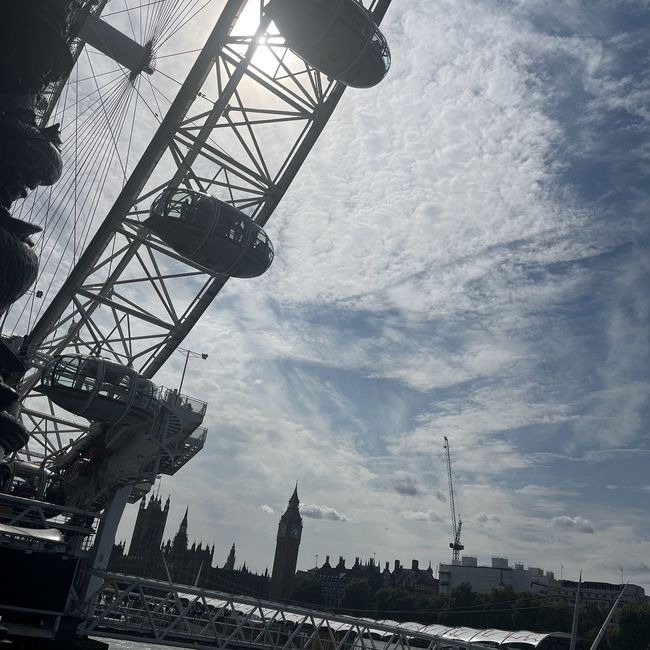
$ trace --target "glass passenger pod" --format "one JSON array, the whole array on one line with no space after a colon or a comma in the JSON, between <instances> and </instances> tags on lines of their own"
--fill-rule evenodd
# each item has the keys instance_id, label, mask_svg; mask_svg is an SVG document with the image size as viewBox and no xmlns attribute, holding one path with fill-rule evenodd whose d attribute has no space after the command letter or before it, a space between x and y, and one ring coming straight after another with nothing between
<instances>
[{"instance_id":1,"label":"glass passenger pod","mask_svg":"<svg viewBox=\"0 0 650 650\"><path fill-rule=\"evenodd\" d=\"M385 38L373 20L371 15L357 0L271 0L269 11L288 47L310 65L328 76L349 86L363 88L374 86L381 81L389 70L391 60L389 48Z\"/></svg>"},{"instance_id":2,"label":"glass passenger pod","mask_svg":"<svg viewBox=\"0 0 650 650\"><path fill-rule=\"evenodd\" d=\"M133 369L113 361L95 357L80 355L65 355L57 357L48 363L43 370L40 391L58 405L72 413L93 420L114 424L121 422L131 423L152 417L160 409L159 390L150 380L139 375Z\"/></svg>"},{"instance_id":3,"label":"glass passenger pod","mask_svg":"<svg viewBox=\"0 0 650 650\"><path fill-rule=\"evenodd\" d=\"M168 188L152 204L149 218L143 223L175 251L212 272L234 277L247 278L261 276L271 265L274 255L273 247L264 230L249 217L238 209L216 198L197 191L181 188Z\"/></svg>"}]
</instances>

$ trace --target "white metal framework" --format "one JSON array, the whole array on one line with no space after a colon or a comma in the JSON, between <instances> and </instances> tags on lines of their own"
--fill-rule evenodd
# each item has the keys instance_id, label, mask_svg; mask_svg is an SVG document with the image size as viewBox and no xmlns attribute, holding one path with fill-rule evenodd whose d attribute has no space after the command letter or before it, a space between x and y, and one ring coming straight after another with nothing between
<instances>
[{"instance_id":1,"label":"white metal framework","mask_svg":"<svg viewBox=\"0 0 650 650\"><path fill-rule=\"evenodd\" d=\"M215 26L150 141L97 230L51 303L42 313L22 344L22 352L37 370L51 357L67 352L104 356L130 366L147 377L152 377L176 349L228 280L176 253L142 224L153 199L167 187L184 186L213 194L243 211L263 226L282 198L340 99L345 87L323 76L285 48L282 38L273 30L259 0L228 0ZM24 412L34 428L29 446L20 454L29 461L50 463L52 458L65 452L74 438L87 432L86 422L63 411L36 391L38 372L34 372L23 381ZM232 35L232 30L246 6L256 6L257 20L249 35ZM391 0L374 0L369 7L379 23ZM99 12L104 3L92 9Z\"/></svg>"},{"instance_id":2,"label":"white metal framework","mask_svg":"<svg viewBox=\"0 0 650 650\"><path fill-rule=\"evenodd\" d=\"M246 648L264 650L409 650L413 647L435 650L441 648L488 648L479 642L470 642L469 628L451 628L439 625L426 626L419 624L335 616L315 611L195 588L113 574L102 574L103 584L86 606L84 632L90 636L139 640L147 639L165 645L230 650ZM481 632L473 629L472 636Z\"/></svg>"}]
</instances>

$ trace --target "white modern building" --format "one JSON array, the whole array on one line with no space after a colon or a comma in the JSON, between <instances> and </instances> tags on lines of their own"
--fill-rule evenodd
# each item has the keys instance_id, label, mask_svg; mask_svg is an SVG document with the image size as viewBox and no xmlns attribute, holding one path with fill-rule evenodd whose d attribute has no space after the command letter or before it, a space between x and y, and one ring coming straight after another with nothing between
<instances>
[{"instance_id":1,"label":"white modern building","mask_svg":"<svg viewBox=\"0 0 650 650\"><path fill-rule=\"evenodd\" d=\"M506 558L492 557L490 565L479 565L476 557L464 556L458 564L439 564L439 590L441 594L447 594L463 583L468 583L476 593L489 593L493 590L510 586L516 592L524 592L573 606L579 582L555 578L554 572L535 567L526 567L518 562L512 567ZM597 605L604 610L609 610L624 587L622 603L637 604L649 603L650 599L645 593L643 588L637 585L628 585L589 581L583 581L581 588L581 602Z\"/></svg>"},{"instance_id":2,"label":"white modern building","mask_svg":"<svg viewBox=\"0 0 650 650\"><path fill-rule=\"evenodd\" d=\"M523 564L516 564L510 567L507 558L493 557L490 566L479 565L476 557L463 556L460 564L439 564L439 590L441 594L448 594L462 583L469 583L476 593L489 593L494 589L498 589L510 586L516 592L531 592L531 577L528 569L525 569Z\"/></svg>"}]
</instances>

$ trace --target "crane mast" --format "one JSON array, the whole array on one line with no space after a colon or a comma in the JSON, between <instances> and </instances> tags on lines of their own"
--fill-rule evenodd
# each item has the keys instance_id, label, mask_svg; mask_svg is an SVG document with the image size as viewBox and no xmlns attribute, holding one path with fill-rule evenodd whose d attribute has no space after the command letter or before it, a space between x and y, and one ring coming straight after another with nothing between
<instances>
[{"instance_id":1,"label":"crane mast","mask_svg":"<svg viewBox=\"0 0 650 650\"><path fill-rule=\"evenodd\" d=\"M446 458L448 478L449 494L453 541L449 546L453 550L452 559L452 564L457 564L459 561L459 552L465 548L461 541L461 537L462 521L459 515L457 520L451 465L450 450L448 438L444 435L444 447L446 454Z\"/></svg>"}]
</instances>

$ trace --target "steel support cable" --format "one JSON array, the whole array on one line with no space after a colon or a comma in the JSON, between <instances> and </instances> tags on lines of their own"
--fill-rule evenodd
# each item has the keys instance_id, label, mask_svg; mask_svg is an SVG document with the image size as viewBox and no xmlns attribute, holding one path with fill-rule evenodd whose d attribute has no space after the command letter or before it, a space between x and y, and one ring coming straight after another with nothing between
<instances>
[{"instance_id":1,"label":"steel support cable","mask_svg":"<svg viewBox=\"0 0 650 650\"><path fill-rule=\"evenodd\" d=\"M149 29L147 33L146 42L154 41L156 37L156 33L159 28L161 17L164 16L169 6L170 0L169 0L153 9L150 20ZM175 0L170 1L175 2Z\"/></svg>"},{"instance_id":2,"label":"steel support cable","mask_svg":"<svg viewBox=\"0 0 650 650\"><path fill-rule=\"evenodd\" d=\"M149 76L147 76L147 80L151 89L151 90L156 107L158 111L158 115L163 115L163 112L158 101L158 100L154 86ZM167 98L163 95L165 94L160 93L166 100Z\"/></svg>"},{"instance_id":3,"label":"steel support cable","mask_svg":"<svg viewBox=\"0 0 650 650\"><path fill-rule=\"evenodd\" d=\"M77 130L77 137L85 143L84 156L80 165L78 156L76 162L77 172L83 171L93 151L92 145L94 140L103 138L103 124L98 127L96 119L97 115L90 115ZM71 174L70 167L67 163L69 160L68 151L65 146L63 150L65 165L63 182L59 182L55 187L51 188L50 192L55 200L69 189ZM35 222L40 223L43 219L47 220L48 214L46 212L42 220L40 216L46 206L43 202L34 202L31 207L31 213ZM89 140L85 138L87 131L91 136ZM119 94L117 98L119 101Z\"/></svg>"},{"instance_id":4,"label":"steel support cable","mask_svg":"<svg viewBox=\"0 0 650 650\"><path fill-rule=\"evenodd\" d=\"M76 107L82 100L89 98L87 96L71 105L67 105L67 96L64 100L64 105L60 112L56 114L59 118L64 119L66 110ZM32 210L37 201L33 200L31 201L23 201L19 208L19 216L23 213L25 206L30 205L30 215L32 215ZM107 82L102 88L104 88L111 83L116 81L119 83L120 79ZM40 189L40 186L32 196L36 197ZM92 104L83 111L85 112L91 108L93 104ZM64 136L65 138L65 132L66 126L63 127ZM66 85L66 96L68 91L68 85ZM94 91L90 94L94 94L97 91ZM53 189L51 186L49 190Z\"/></svg>"},{"instance_id":5,"label":"steel support cable","mask_svg":"<svg viewBox=\"0 0 650 650\"><path fill-rule=\"evenodd\" d=\"M177 15L176 11L180 4L179 0L172 0L163 9L162 14L157 22L156 28L151 38L154 43L161 38L162 34L167 30L170 24L173 25L174 20L183 20ZM181 15L189 10L187 8L189 3L185 2L179 13ZM197 3L201 0L192 0Z\"/></svg>"},{"instance_id":6,"label":"steel support cable","mask_svg":"<svg viewBox=\"0 0 650 650\"><path fill-rule=\"evenodd\" d=\"M158 23L158 18L160 14L161 8L160 4L151 7L150 5L147 9L147 15L145 29L145 42L150 42L152 39L152 35Z\"/></svg>"},{"instance_id":7,"label":"steel support cable","mask_svg":"<svg viewBox=\"0 0 650 650\"><path fill-rule=\"evenodd\" d=\"M114 155L115 155L116 151L112 151L101 185L97 190L95 204L92 210L92 219L89 219L87 223L89 224L94 221L94 217L96 213L100 197L102 196L104 187L108 176L108 171ZM135 119L138 97L140 95L129 92L126 106L122 114L122 115L119 127L118 135L121 136L128 114L129 107L134 98L136 102L136 108L134 108L133 113L134 118L131 124L133 125ZM126 155L127 155L127 170L128 168L128 158L130 154L131 138L129 138ZM86 241L91 228L87 228L83 246L85 247ZM126 174L124 174L122 187L126 181ZM131 131L132 132L133 127L132 125Z\"/></svg>"},{"instance_id":8,"label":"steel support cable","mask_svg":"<svg viewBox=\"0 0 650 650\"><path fill-rule=\"evenodd\" d=\"M95 183L99 177L100 183L95 184L95 191L93 195L89 194L85 195L84 200L81 206L81 212L84 212L86 204L90 199L90 208L88 217L85 222L82 236L84 236L84 245L94 220L99 199L101 196L115 152L115 149L106 148L102 147L102 153L97 166L94 177L88 176L85 182L91 182ZM125 93L126 101L118 113L116 109L116 120L119 132L121 133L128 111L128 107L133 94ZM103 142L103 138L98 140L96 147L101 147ZM68 243L64 249L64 254L67 249Z\"/></svg>"},{"instance_id":9,"label":"steel support cable","mask_svg":"<svg viewBox=\"0 0 650 650\"><path fill-rule=\"evenodd\" d=\"M140 91L139 88L135 88L135 91L138 95L142 101L153 117L157 120L158 124L160 124L162 119L161 116L156 113L150 106Z\"/></svg>"},{"instance_id":10,"label":"steel support cable","mask_svg":"<svg viewBox=\"0 0 650 650\"><path fill-rule=\"evenodd\" d=\"M173 20L176 9L178 5L178 0L171 0L171 1L162 6L158 15L150 40L155 42L160 34L165 28L169 21Z\"/></svg>"},{"instance_id":11,"label":"steel support cable","mask_svg":"<svg viewBox=\"0 0 650 650\"><path fill-rule=\"evenodd\" d=\"M84 117L84 119L79 126L79 130L83 134L86 129L88 129L88 121L95 119L95 111L99 111L100 98L99 96L95 99L79 113L79 118ZM102 86L101 90L106 90L106 94L112 94L121 90L123 79L120 77L114 79ZM88 98L90 95L76 102L72 105L68 107L69 109L79 105L83 100ZM67 128L64 124L63 131L64 138Z\"/></svg>"},{"instance_id":12,"label":"steel support cable","mask_svg":"<svg viewBox=\"0 0 650 650\"><path fill-rule=\"evenodd\" d=\"M81 165L77 164L77 171L84 171L87 162L93 160L97 145L103 142L107 126L103 120L99 126L94 121L90 121L85 129L79 129L80 135L85 136L86 130L92 135L85 143L85 151L83 160ZM69 190L70 184L74 182L70 170L65 175L65 179L63 183L59 182L54 189L53 199L58 202L59 197ZM109 112L112 112L113 105L117 108L122 100L123 92L114 98L113 103ZM42 203L36 213L36 218L45 207ZM69 165L66 169L69 170ZM45 218L48 218L46 213Z\"/></svg>"},{"instance_id":13,"label":"steel support cable","mask_svg":"<svg viewBox=\"0 0 650 650\"><path fill-rule=\"evenodd\" d=\"M63 233L63 229L58 230L59 223L66 215L68 200L62 211L57 200L66 188L65 183L56 187L56 191L51 187L48 192L46 201L42 201L36 216L45 208L45 217L44 235L37 239L36 242L40 247L41 251L39 254L41 261L37 282L39 282L47 269L49 260L54 252L60 238ZM49 247L53 237L56 232L59 233L44 263L41 258L45 248ZM48 222L51 205L54 201L57 207L56 213L57 215L53 222ZM16 326L22 319L26 305L24 305L17 319ZM87 157L92 157L96 149L92 147L88 150ZM30 216L33 216L34 202L30 207Z\"/></svg>"},{"instance_id":14,"label":"steel support cable","mask_svg":"<svg viewBox=\"0 0 650 650\"><path fill-rule=\"evenodd\" d=\"M45 232L48 227L48 219L52 197L52 189L50 186L50 190L47 194L47 204L45 222L43 227ZM34 301L36 297L36 291L33 291L31 299L30 311L28 319L27 331L31 330L34 304ZM45 243L43 238L40 239L40 250L38 254L39 263L43 253ZM66 85L63 101L67 102L70 86ZM18 320L20 323L24 309L19 316ZM65 109L62 115L62 120L65 119ZM75 92L78 93L78 84L75 88ZM32 210L30 210L30 217L32 212L34 203L32 205ZM75 123L76 119L77 111L75 111ZM78 67L76 73L78 78ZM34 198L35 202L37 197Z\"/></svg>"},{"instance_id":15,"label":"steel support cable","mask_svg":"<svg viewBox=\"0 0 650 650\"><path fill-rule=\"evenodd\" d=\"M163 39L162 37L163 35L161 34L157 43L157 47L159 48L195 17L209 4L214 0L206 0L203 5L190 16L184 22L179 25L172 31L167 33Z\"/></svg>"},{"instance_id":16,"label":"steel support cable","mask_svg":"<svg viewBox=\"0 0 650 650\"><path fill-rule=\"evenodd\" d=\"M126 171L119 154L117 143L114 137L111 128L111 137L113 141L113 144L117 152L118 157L118 161L122 169L124 175L126 175ZM94 76L94 70L89 56L88 60L91 70ZM103 100L102 103L102 108L105 114L105 108Z\"/></svg>"},{"instance_id":17,"label":"steel support cable","mask_svg":"<svg viewBox=\"0 0 650 650\"><path fill-rule=\"evenodd\" d=\"M53 225L46 230L50 236L48 239L42 238L39 243L41 244L41 249L45 248L45 247L51 239L54 233L59 232L58 236L53 246L49 251L49 255L46 259L45 264L41 263L37 282L41 281L44 274L49 271L48 264L50 258L56 249L59 240L64 231L62 228L57 231L57 227L63 213L59 209L58 216ZM22 320L26 305L23 303L23 307L18 317L16 324ZM48 205L51 201L51 192L48 197ZM42 258L42 252L38 255Z\"/></svg>"},{"instance_id":18,"label":"steel support cable","mask_svg":"<svg viewBox=\"0 0 650 650\"><path fill-rule=\"evenodd\" d=\"M133 8L129 8L127 2L127 0L123 0L126 8L128 9L127 14L127 16L130 27L132 34L134 42L138 42L138 39L136 35L131 16L131 11L133 11Z\"/></svg>"},{"instance_id":19,"label":"steel support cable","mask_svg":"<svg viewBox=\"0 0 650 650\"><path fill-rule=\"evenodd\" d=\"M75 112L74 141L75 142L74 163L74 170L73 174L74 180L74 186L73 190L74 194L74 218L75 228L76 228L78 216L77 206L78 178L78 144L79 140L78 119L78 105L75 105ZM75 66L76 73L78 79L79 66ZM76 262L76 250L73 255L73 258ZM78 93L78 83L74 88Z\"/></svg>"},{"instance_id":20,"label":"steel support cable","mask_svg":"<svg viewBox=\"0 0 650 650\"><path fill-rule=\"evenodd\" d=\"M139 38L138 42L143 44L143 32L142 11L143 5L142 0L138 0L138 22L139 34ZM128 10L128 5L127 5L125 0L125 5Z\"/></svg>"},{"instance_id":21,"label":"steel support cable","mask_svg":"<svg viewBox=\"0 0 650 650\"><path fill-rule=\"evenodd\" d=\"M201 51L201 47L196 49L188 50L180 52L170 54L162 55L156 55L156 60L159 60L172 57L184 55Z\"/></svg>"},{"instance_id":22,"label":"steel support cable","mask_svg":"<svg viewBox=\"0 0 650 650\"><path fill-rule=\"evenodd\" d=\"M49 229L51 234L48 240L48 254L44 263L41 263L37 280L37 283L41 282L46 274L51 276L46 290L43 293L43 300L46 301L56 277L61 264L69 246L72 235L72 231L69 232L68 237L64 244L63 249L59 248L59 242L66 229L62 227L59 229L53 227ZM55 225L58 225L58 223L66 212L70 199L68 199L64 207L57 210L58 216ZM55 253L58 253L58 259L54 271L51 272L49 262ZM14 326L14 334L17 327L20 324L25 308L23 304L23 308ZM43 302L37 311L37 317L44 305ZM56 239L50 244L51 240L57 232Z\"/></svg>"},{"instance_id":23,"label":"steel support cable","mask_svg":"<svg viewBox=\"0 0 650 650\"><path fill-rule=\"evenodd\" d=\"M120 68L115 71L116 75L117 75L115 79L111 79L105 82L100 86L80 99L79 99L77 103L81 103L88 99L92 96L99 93L103 90L108 86L115 83L121 81L121 75L123 74L123 70L124 69ZM64 107L59 111L53 113L50 119L57 119L61 114L65 110L74 107L69 105ZM96 77L91 76L87 81L91 80Z\"/></svg>"},{"instance_id":24,"label":"steel support cable","mask_svg":"<svg viewBox=\"0 0 650 650\"><path fill-rule=\"evenodd\" d=\"M94 205L91 204L91 215L87 221L87 226L84 239L84 247L90 232L90 226L94 221L94 216L96 213L99 197L101 196L104 185L105 185L112 160L116 150L112 150L110 155L104 164L104 170L101 176L103 181L101 183L97 188L94 199ZM44 302L36 316L40 316ZM124 118L120 127L120 133L124 123ZM52 286L48 287L48 293Z\"/></svg>"},{"instance_id":25,"label":"steel support cable","mask_svg":"<svg viewBox=\"0 0 650 650\"><path fill-rule=\"evenodd\" d=\"M105 169L103 176L105 178L109 166L102 162L110 149L102 146L105 138L104 136L109 127L104 125L104 129L98 129L97 134L92 145L88 147L85 160L91 160L98 163L96 167L101 169L103 163ZM40 277L48 266L49 260L56 249L61 236L65 232L61 229L57 238L51 248L45 264L42 264L42 269L39 275ZM57 205L59 215L56 223L66 214L72 196L68 192L66 202L62 205ZM97 176L97 170L95 170L95 178L88 174L85 178L81 190L83 192L88 184L94 181ZM112 112L116 114L124 98L124 94L115 103L115 107ZM57 271L62 259L66 252L69 242L69 238L56 267ZM81 209L82 213L84 209L89 195L86 192ZM48 287L48 294L57 272L55 272ZM95 156L96 152L101 150L102 154L98 161ZM92 222L92 217L86 222L88 229ZM94 194L99 194L100 190L98 187ZM89 171L93 170L92 165ZM54 227L50 230L54 232Z\"/></svg>"},{"instance_id":26,"label":"steel support cable","mask_svg":"<svg viewBox=\"0 0 650 650\"><path fill-rule=\"evenodd\" d=\"M93 80L93 78L97 78L105 76L111 74L122 73L122 67L120 67L107 71L99 73L93 76L83 77L83 78L72 81L69 80L66 86L74 85L82 83Z\"/></svg>"},{"instance_id":27,"label":"steel support cable","mask_svg":"<svg viewBox=\"0 0 650 650\"><path fill-rule=\"evenodd\" d=\"M117 10L112 12L106 13L101 14L102 18L105 18L124 13L126 12L133 11L133 8L127 8L125 9ZM139 9L166 2L168 0L152 0L152 1L139 5Z\"/></svg>"},{"instance_id":28,"label":"steel support cable","mask_svg":"<svg viewBox=\"0 0 650 650\"><path fill-rule=\"evenodd\" d=\"M135 105L132 113L133 117L132 118L131 125L127 147L126 163L126 167L128 170L128 166L131 150L132 141L133 137L135 120L137 112L137 108L140 96L139 93L135 93ZM137 81L138 87L139 88L141 77L139 77ZM126 177L125 175L124 181L126 181Z\"/></svg>"}]
</instances>

